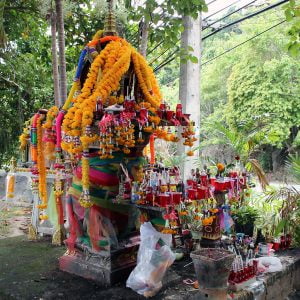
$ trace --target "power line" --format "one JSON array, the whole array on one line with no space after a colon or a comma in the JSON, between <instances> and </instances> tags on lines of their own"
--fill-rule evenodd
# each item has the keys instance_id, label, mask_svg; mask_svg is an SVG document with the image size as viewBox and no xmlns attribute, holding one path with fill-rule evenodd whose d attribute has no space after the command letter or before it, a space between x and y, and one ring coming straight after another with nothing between
<instances>
[{"instance_id":1,"label":"power line","mask_svg":"<svg viewBox=\"0 0 300 300\"><path fill-rule=\"evenodd\" d=\"M255 0L245 5L229 14L225 16L220 19L217 20L203 28L201 29L203 30L208 28L212 25L226 18L251 4L257 1L258 0ZM167 50L163 51L164 52L157 57L151 61L149 65L151 65L164 54L172 48L170 46ZM162 44L163 44L164 40L160 40L162 41L160 42L148 52L148 55L152 53L154 51ZM231 6L236 3L237 2L235 2L224 8L218 11L219 12L220 12ZM206 5L208 5L212 3L217 1L218 0L213 0ZM180 41L180 37L176 42ZM170 60L170 57L169 58Z\"/></svg>"},{"instance_id":2,"label":"power line","mask_svg":"<svg viewBox=\"0 0 300 300\"><path fill-rule=\"evenodd\" d=\"M211 4L212 3L216 2L218 0L213 0L205 5L207 5L207 6Z\"/></svg>"},{"instance_id":3,"label":"power line","mask_svg":"<svg viewBox=\"0 0 300 300\"><path fill-rule=\"evenodd\" d=\"M201 64L201 66L203 66L212 61L216 59L233 50L239 47L252 40L268 31L280 25L285 22L287 21L285 20L284 20L280 22L259 33L243 42L231 48L216 56L208 60Z\"/></svg>"},{"instance_id":4,"label":"power line","mask_svg":"<svg viewBox=\"0 0 300 300\"><path fill-rule=\"evenodd\" d=\"M163 40L160 42L151 49L148 51L147 55L151 54L151 53L157 49L162 43L163 45L164 40ZM210 1L210 2L206 4L207 6L217 1L218 0L214 0ZM177 42L181 39L179 38Z\"/></svg>"},{"instance_id":5,"label":"power line","mask_svg":"<svg viewBox=\"0 0 300 300\"><path fill-rule=\"evenodd\" d=\"M237 9L230 13L215 21L207 25L206 27L202 28L203 30L208 28L213 25L221 21L230 16L243 9L247 7L257 1L258 0L255 0Z\"/></svg>"},{"instance_id":6,"label":"power line","mask_svg":"<svg viewBox=\"0 0 300 300\"><path fill-rule=\"evenodd\" d=\"M237 24L241 22L251 18L265 12L278 6L283 4L284 3L290 1L288 0L282 0L278 2L260 10L247 16L243 17L224 26L208 34L202 38L202 42L203 41L209 37L210 37L224 29ZM155 72L159 70L163 66L165 66L165 62L164 61L154 68ZM168 59L168 63L175 59L176 57L171 58Z\"/></svg>"},{"instance_id":7,"label":"power line","mask_svg":"<svg viewBox=\"0 0 300 300\"><path fill-rule=\"evenodd\" d=\"M234 21L231 23L227 24L220 28L215 30L209 34L208 34L201 39L204 40L213 35L217 33L222 30L234 25L248 19L265 12L278 6L283 4L284 3L290 1L288 0L283 0L281 1L280 1L267 7L260 10L249 15L239 19L239 20Z\"/></svg>"},{"instance_id":8,"label":"power line","mask_svg":"<svg viewBox=\"0 0 300 300\"><path fill-rule=\"evenodd\" d=\"M225 7L216 12L215 12L212 14L204 18L203 21L204 21L217 14L230 7L241 1L242 0L238 0Z\"/></svg>"}]
</instances>

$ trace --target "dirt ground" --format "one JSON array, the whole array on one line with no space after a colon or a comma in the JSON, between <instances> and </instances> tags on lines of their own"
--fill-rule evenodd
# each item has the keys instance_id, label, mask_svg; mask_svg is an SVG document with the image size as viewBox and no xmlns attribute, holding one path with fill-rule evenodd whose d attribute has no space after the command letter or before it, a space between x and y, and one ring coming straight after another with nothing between
<instances>
[{"instance_id":1,"label":"dirt ground","mask_svg":"<svg viewBox=\"0 0 300 300\"><path fill-rule=\"evenodd\" d=\"M123 299L133 300L138 299L146 299L125 287L125 284L119 284L107 289L102 288L93 282L67 273L61 272L58 268L58 259L64 252L66 248L52 246L50 241L45 239L35 242L31 242L27 240L26 236L21 236L8 238L0 240L0 299L6 300L13 299L95 299L112 299L110 300ZM163 288L159 294L151 299L184 299L187 293L196 291L193 287L184 285L183 283L176 281ZM194 274L192 265L185 268L186 277L194 279ZM174 265L174 269L182 269L186 262L182 261Z\"/></svg>"},{"instance_id":2,"label":"dirt ground","mask_svg":"<svg viewBox=\"0 0 300 300\"><path fill-rule=\"evenodd\" d=\"M22 204L18 206L12 205L4 201L0 201L0 300L21 299L19 300L40 299L73 299L108 299L112 300L121 299L131 300L146 299L130 289L126 288L125 283L121 283L109 288L104 288L100 287L92 281L60 271L58 268L58 258L63 255L66 250L64 246L60 247L53 246L50 239L42 238L38 241L34 242L28 240L26 235L27 231L27 225L30 221L30 207ZM192 286L182 283L182 278L189 278L195 281L195 276L192 263L185 267L190 261L175 262L168 276L169 281L153 299L178 300L185 299L188 294L198 292Z\"/></svg>"}]
</instances>

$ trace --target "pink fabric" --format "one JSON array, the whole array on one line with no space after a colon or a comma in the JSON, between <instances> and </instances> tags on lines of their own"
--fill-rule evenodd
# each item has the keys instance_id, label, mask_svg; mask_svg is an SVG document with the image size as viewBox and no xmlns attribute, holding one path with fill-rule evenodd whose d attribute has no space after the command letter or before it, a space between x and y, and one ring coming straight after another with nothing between
<instances>
[{"instance_id":1,"label":"pink fabric","mask_svg":"<svg viewBox=\"0 0 300 300\"><path fill-rule=\"evenodd\" d=\"M70 230L70 234L68 238L68 239L65 240L65 242L70 252L75 250L75 243L77 238L77 234L79 236L83 235L77 219L75 216L72 205L73 204L68 202L67 204L66 202L66 207L68 215Z\"/></svg>"},{"instance_id":2,"label":"pink fabric","mask_svg":"<svg viewBox=\"0 0 300 300\"><path fill-rule=\"evenodd\" d=\"M118 179L117 175L113 175L109 174L90 168L89 175L90 182L93 183L97 185L112 186L118 185L119 182ZM75 170L75 175L79 178L81 179L82 177L82 169L81 167L77 167Z\"/></svg>"},{"instance_id":3,"label":"pink fabric","mask_svg":"<svg viewBox=\"0 0 300 300\"><path fill-rule=\"evenodd\" d=\"M36 113L33 118L32 127L35 128L37 127L37 122L39 117L40 117L39 113Z\"/></svg>"},{"instance_id":4,"label":"pink fabric","mask_svg":"<svg viewBox=\"0 0 300 300\"><path fill-rule=\"evenodd\" d=\"M56 146L57 148L61 148L61 127L62 121L64 117L64 111L60 111L58 114L57 118L56 119Z\"/></svg>"},{"instance_id":5,"label":"pink fabric","mask_svg":"<svg viewBox=\"0 0 300 300\"><path fill-rule=\"evenodd\" d=\"M89 217L89 228L88 228L90 239L92 246L93 250L98 251L100 251L100 247L99 244L98 244L101 239L100 230L101 232L101 223L100 214L98 210L93 206L90 208Z\"/></svg>"}]
</instances>

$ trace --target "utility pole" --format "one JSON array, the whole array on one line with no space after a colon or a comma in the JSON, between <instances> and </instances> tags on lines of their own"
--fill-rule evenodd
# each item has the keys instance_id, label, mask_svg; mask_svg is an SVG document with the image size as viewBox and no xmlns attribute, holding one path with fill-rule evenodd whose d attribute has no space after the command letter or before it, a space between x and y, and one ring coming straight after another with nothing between
<instances>
[{"instance_id":1,"label":"utility pole","mask_svg":"<svg viewBox=\"0 0 300 300\"><path fill-rule=\"evenodd\" d=\"M201 13L199 13L198 18L194 19L188 15L183 17L184 30L181 37L181 47L187 51L189 47L193 47L193 51L189 53L198 58L198 62L193 64L190 60L186 62L180 61L179 98L181 102L184 113L191 115L190 119L195 122L196 137L198 140L194 144L193 148L199 147L200 107L200 67L201 45L201 36L202 20ZM187 157L186 161L183 164L182 168L184 179L188 177L191 169L195 169L195 160L199 155L199 150L196 150L193 157ZM188 152L188 148L180 144L178 148L179 155Z\"/></svg>"}]
</instances>

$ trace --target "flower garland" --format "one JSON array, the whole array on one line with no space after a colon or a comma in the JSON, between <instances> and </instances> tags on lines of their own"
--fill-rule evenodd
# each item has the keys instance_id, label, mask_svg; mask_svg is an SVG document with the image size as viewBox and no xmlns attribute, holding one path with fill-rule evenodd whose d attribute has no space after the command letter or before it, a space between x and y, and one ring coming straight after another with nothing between
<instances>
[{"instance_id":1,"label":"flower garland","mask_svg":"<svg viewBox=\"0 0 300 300\"><path fill-rule=\"evenodd\" d=\"M51 129L53 124L53 122L55 119L57 115L59 110L57 106L54 106L50 108L47 113L46 120L42 127L45 129Z\"/></svg>"},{"instance_id":2,"label":"flower garland","mask_svg":"<svg viewBox=\"0 0 300 300\"><path fill-rule=\"evenodd\" d=\"M80 94L73 98L73 106L69 108L63 107L67 110L62 123L62 130L64 131L65 137L61 144L61 148L71 154L82 154L82 170L83 192L80 203L84 206L90 206L88 194L89 184L89 178L88 151L90 144L99 140L100 144L100 158L105 159L113 158L112 151L120 151L120 145L122 150L126 155L131 152L130 148L135 146L134 128L122 125L118 131L116 125L117 136L115 137L116 145L111 143L111 137L106 134L99 137L92 133L91 126L93 121L96 104L101 102L104 107L124 102L124 96L118 97L112 94L120 88L120 83L123 76L128 70L132 60L134 69L137 79L145 100L139 107L143 108L147 107L148 111L152 113L149 119L152 125L147 122L146 126L143 126L143 131L150 132L160 123L160 119L156 114L156 110L159 106L162 97L159 91L158 85L152 70L147 64L146 60L127 42L123 39L119 38L104 37L99 39L100 43L107 42L106 46L95 58L91 65L88 75ZM96 46L97 42L94 40L86 46ZM176 140L175 136L168 135L168 140ZM138 143L144 142L143 138L139 137Z\"/></svg>"},{"instance_id":3,"label":"flower garland","mask_svg":"<svg viewBox=\"0 0 300 300\"><path fill-rule=\"evenodd\" d=\"M79 200L80 205L83 207L88 208L92 206L93 205L89 197L89 171L90 167L89 166L89 162L88 157L83 157L81 161L82 163L82 184L83 192Z\"/></svg>"},{"instance_id":4,"label":"flower garland","mask_svg":"<svg viewBox=\"0 0 300 300\"><path fill-rule=\"evenodd\" d=\"M140 87L145 98L153 107L158 108L160 104L161 96L158 89L156 80L153 74L153 70L150 75L150 71L148 71L148 66L146 61L143 56L138 53L137 51L133 51L132 54L132 59L134 66L135 73L137 77L139 84ZM149 80L146 81L146 77L144 76L150 76ZM151 82L151 88L150 86L149 81ZM144 71L147 70L147 72ZM148 87L147 85L148 82ZM149 90L150 87L151 89Z\"/></svg>"},{"instance_id":5,"label":"flower garland","mask_svg":"<svg viewBox=\"0 0 300 300\"><path fill-rule=\"evenodd\" d=\"M37 153L38 157L37 161L37 165L39 177L39 195L42 203L37 207L43 210L40 216L40 220L44 220L48 219L45 210L47 207L47 191L46 172L45 159L43 149L43 142L42 140L43 128L41 123L44 118L43 114L42 116L41 114L37 120Z\"/></svg>"},{"instance_id":6,"label":"flower garland","mask_svg":"<svg viewBox=\"0 0 300 300\"><path fill-rule=\"evenodd\" d=\"M54 160L55 158L55 131L54 124L55 118L56 118L59 111L58 107L54 106L49 109L47 113L46 120L42 127L45 129L45 133L43 139L43 141L45 144L44 150L45 156L48 160Z\"/></svg>"},{"instance_id":7,"label":"flower garland","mask_svg":"<svg viewBox=\"0 0 300 300\"><path fill-rule=\"evenodd\" d=\"M22 133L19 137L20 144L20 148L21 150L25 150L27 145L28 145L28 143L30 136L30 130L28 126L30 122L30 120L25 122L25 127L23 129Z\"/></svg>"}]
</instances>

